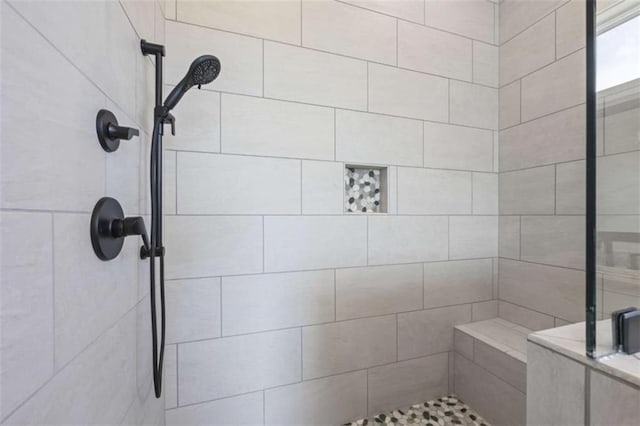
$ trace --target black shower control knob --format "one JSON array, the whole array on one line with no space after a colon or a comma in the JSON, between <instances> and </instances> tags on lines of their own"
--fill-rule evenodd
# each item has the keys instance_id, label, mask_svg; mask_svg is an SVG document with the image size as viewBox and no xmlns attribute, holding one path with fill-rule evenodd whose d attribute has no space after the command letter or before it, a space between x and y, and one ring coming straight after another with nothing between
<instances>
[{"instance_id":1,"label":"black shower control knob","mask_svg":"<svg viewBox=\"0 0 640 426\"><path fill-rule=\"evenodd\" d=\"M139 130L137 129L118 125L118 122L114 114L110 111L102 109L98 113L96 119L96 130L99 141L101 145L106 152L113 152L118 149L121 139L129 140L135 136L139 136Z\"/></svg>"}]
</instances>

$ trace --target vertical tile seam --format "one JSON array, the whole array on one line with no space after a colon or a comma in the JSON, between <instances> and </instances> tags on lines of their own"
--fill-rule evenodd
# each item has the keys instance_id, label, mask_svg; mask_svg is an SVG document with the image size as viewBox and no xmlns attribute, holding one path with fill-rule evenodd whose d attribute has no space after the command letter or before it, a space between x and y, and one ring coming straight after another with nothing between
<instances>
[{"instance_id":1,"label":"vertical tile seam","mask_svg":"<svg viewBox=\"0 0 640 426\"><path fill-rule=\"evenodd\" d=\"M176 343L175 347L176 367L176 408L180 406L180 402L179 393L180 392L179 387L179 363L178 359L179 355L179 349L178 351L179 345L181 343Z\"/></svg>"},{"instance_id":2,"label":"vertical tile seam","mask_svg":"<svg viewBox=\"0 0 640 426\"><path fill-rule=\"evenodd\" d=\"M266 269L265 266L265 216L262 216L262 272L264 273Z\"/></svg>"},{"instance_id":3,"label":"vertical tile seam","mask_svg":"<svg viewBox=\"0 0 640 426\"><path fill-rule=\"evenodd\" d=\"M266 40L262 39L262 96L264 99L265 95L265 59L264 61L265 55L265 41Z\"/></svg>"},{"instance_id":4,"label":"vertical tile seam","mask_svg":"<svg viewBox=\"0 0 640 426\"><path fill-rule=\"evenodd\" d=\"M299 160L300 164L300 214L302 217L303 213L303 195L304 197L303 190L303 160L301 159ZM263 249L264 251L264 246Z\"/></svg>"},{"instance_id":5,"label":"vertical tile seam","mask_svg":"<svg viewBox=\"0 0 640 426\"><path fill-rule=\"evenodd\" d=\"M367 103L366 110L368 113L370 110L370 106L369 93L370 89L369 78L369 63L367 60L366 65L366 91L367 91L366 95L366 99Z\"/></svg>"},{"instance_id":6,"label":"vertical tile seam","mask_svg":"<svg viewBox=\"0 0 640 426\"><path fill-rule=\"evenodd\" d=\"M174 183L175 187L175 192L174 196L175 200L175 207L176 215L178 215L178 152L176 152L175 155L175 161L174 165L175 175L175 181Z\"/></svg>"},{"instance_id":7,"label":"vertical tile seam","mask_svg":"<svg viewBox=\"0 0 640 426\"><path fill-rule=\"evenodd\" d=\"M397 68L399 65L399 21L397 17L396 19L396 64L395 64Z\"/></svg>"},{"instance_id":8,"label":"vertical tile seam","mask_svg":"<svg viewBox=\"0 0 640 426\"><path fill-rule=\"evenodd\" d=\"M334 321L337 321L337 270L335 269L333 269L334 285Z\"/></svg>"},{"instance_id":9,"label":"vertical tile seam","mask_svg":"<svg viewBox=\"0 0 640 426\"><path fill-rule=\"evenodd\" d=\"M222 101L223 93L219 91L219 137L220 151L221 155L224 151L223 150L223 139L222 134L223 136L222 129L223 124L222 121ZM264 91L264 76L263 78L263 93ZM263 63L263 75L264 73L264 61Z\"/></svg>"},{"instance_id":10,"label":"vertical tile seam","mask_svg":"<svg viewBox=\"0 0 640 426\"><path fill-rule=\"evenodd\" d=\"M51 277L52 285L52 331L52 360L53 364L52 369L52 376L54 376L56 372L56 343L55 345L56 337L55 329L56 327L56 291L55 268L55 245L54 241L55 235L55 214L52 213L50 218L51 222Z\"/></svg>"},{"instance_id":11,"label":"vertical tile seam","mask_svg":"<svg viewBox=\"0 0 640 426\"><path fill-rule=\"evenodd\" d=\"M219 277L219 300L220 320L220 337L223 337L223 277Z\"/></svg>"},{"instance_id":12,"label":"vertical tile seam","mask_svg":"<svg viewBox=\"0 0 640 426\"><path fill-rule=\"evenodd\" d=\"M266 425L266 391L264 390L262 390L262 401L263 405L262 410L262 424L265 425Z\"/></svg>"}]
</instances>

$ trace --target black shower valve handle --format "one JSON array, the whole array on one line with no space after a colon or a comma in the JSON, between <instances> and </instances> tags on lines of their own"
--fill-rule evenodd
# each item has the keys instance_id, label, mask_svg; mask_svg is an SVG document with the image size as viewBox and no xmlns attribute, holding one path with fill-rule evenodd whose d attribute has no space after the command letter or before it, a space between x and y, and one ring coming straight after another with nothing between
<instances>
[{"instance_id":1,"label":"black shower valve handle","mask_svg":"<svg viewBox=\"0 0 640 426\"><path fill-rule=\"evenodd\" d=\"M130 140L135 136L139 136L139 130L134 128L119 125L115 116L112 112L102 108L98 113L96 119L96 130L99 141L103 149L107 152L114 152L119 148L120 140Z\"/></svg>"},{"instance_id":2,"label":"black shower valve handle","mask_svg":"<svg viewBox=\"0 0 640 426\"><path fill-rule=\"evenodd\" d=\"M139 136L139 130L137 129L123 126L119 126L109 123L107 129L109 137L113 139L121 139L130 140L135 136Z\"/></svg>"}]
</instances>

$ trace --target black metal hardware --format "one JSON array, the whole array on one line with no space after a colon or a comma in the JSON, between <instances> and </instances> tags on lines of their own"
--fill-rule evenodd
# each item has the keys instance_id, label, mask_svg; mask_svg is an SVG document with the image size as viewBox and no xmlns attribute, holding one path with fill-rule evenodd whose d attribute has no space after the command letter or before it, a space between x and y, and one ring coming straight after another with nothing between
<instances>
[{"instance_id":1,"label":"black metal hardware","mask_svg":"<svg viewBox=\"0 0 640 426\"><path fill-rule=\"evenodd\" d=\"M99 258L104 261L111 260L118 256L123 246L125 237L133 235L140 235L143 242L143 246L141 251L149 252L149 243L146 228L142 217L125 217L122 207L118 201L109 197L103 197L96 203L91 217L90 228L90 232L92 244L94 251Z\"/></svg>"},{"instance_id":2,"label":"black metal hardware","mask_svg":"<svg viewBox=\"0 0 640 426\"><path fill-rule=\"evenodd\" d=\"M121 139L129 140L135 136L139 136L139 130L134 128L119 126L115 115L110 111L102 109L98 113L96 119L96 129L99 141L101 145L106 152L113 152L118 149Z\"/></svg>"}]
</instances>

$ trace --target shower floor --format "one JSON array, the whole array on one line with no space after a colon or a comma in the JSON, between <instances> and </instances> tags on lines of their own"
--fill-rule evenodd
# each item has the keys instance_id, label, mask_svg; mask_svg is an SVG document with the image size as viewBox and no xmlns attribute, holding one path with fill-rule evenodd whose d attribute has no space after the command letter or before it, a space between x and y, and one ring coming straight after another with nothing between
<instances>
[{"instance_id":1,"label":"shower floor","mask_svg":"<svg viewBox=\"0 0 640 426\"><path fill-rule=\"evenodd\" d=\"M460 425L467 426L490 426L490 424L477 414L473 410L454 395L446 396L421 404L416 404L406 409L398 410L380 414L367 419L361 419L344 425L346 426L362 426L367 425L376 426L385 424L392 425L417 425L440 426Z\"/></svg>"}]
</instances>

